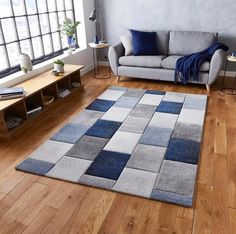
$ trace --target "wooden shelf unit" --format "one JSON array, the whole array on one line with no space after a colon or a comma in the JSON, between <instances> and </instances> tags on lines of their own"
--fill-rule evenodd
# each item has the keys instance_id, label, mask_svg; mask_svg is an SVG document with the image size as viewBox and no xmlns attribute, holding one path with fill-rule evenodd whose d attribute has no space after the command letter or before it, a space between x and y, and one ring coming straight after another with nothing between
<instances>
[{"instance_id":1,"label":"wooden shelf unit","mask_svg":"<svg viewBox=\"0 0 236 234\"><path fill-rule=\"evenodd\" d=\"M59 101L64 99L59 97L59 86L70 90L71 94L84 88L81 82L80 71L84 66L80 65L71 65L67 64L65 67L65 73L60 76L55 76L51 75L52 70L49 70L39 75L21 83L20 83L14 87L23 87L25 91L25 96L26 97L22 98L0 101L0 138L9 138L25 126L28 122L32 120L36 117L41 114L47 109L52 107ZM36 104L42 107L42 111L30 118L27 114L27 106L30 104ZM22 122L16 127L8 129L6 119L7 116L13 116L21 118ZM54 97L53 103L48 106L44 105L43 98L44 95L49 95ZM73 82L79 82L80 86L75 88L72 85Z\"/></svg>"}]
</instances>

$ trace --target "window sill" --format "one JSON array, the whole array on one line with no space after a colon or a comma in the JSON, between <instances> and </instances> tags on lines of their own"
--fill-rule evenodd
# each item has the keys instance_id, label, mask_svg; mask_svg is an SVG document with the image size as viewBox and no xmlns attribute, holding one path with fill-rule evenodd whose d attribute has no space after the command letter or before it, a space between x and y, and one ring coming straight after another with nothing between
<instances>
[{"instance_id":1,"label":"window sill","mask_svg":"<svg viewBox=\"0 0 236 234\"><path fill-rule=\"evenodd\" d=\"M78 54L82 51L86 49L87 48L79 48L74 51L73 51L72 55L70 55L68 54L68 50L66 51L61 55L54 58L33 66L33 70L30 72L26 74L25 74L21 71L15 73L6 77L0 79L0 87L8 87L12 86L29 79L38 75L48 70L53 68L53 62L57 59L63 59L67 58L76 54Z\"/></svg>"}]
</instances>

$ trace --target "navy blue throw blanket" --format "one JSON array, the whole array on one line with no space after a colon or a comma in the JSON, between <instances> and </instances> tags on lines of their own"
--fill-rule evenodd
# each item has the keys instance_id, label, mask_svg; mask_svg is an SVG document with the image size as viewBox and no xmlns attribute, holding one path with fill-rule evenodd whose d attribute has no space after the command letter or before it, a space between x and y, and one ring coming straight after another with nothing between
<instances>
[{"instance_id":1,"label":"navy blue throw blanket","mask_svg":"<svg viewBox=\"0 0 236 234\"><path fill-rule=\"evenodd\" d=\"M225 50L226 52L229 48L224 44L220 43L216 43L214 44L208 48L200 52L195 53L188 55L182 57L177 60L175 74L175 82L180 81L185 84L190 80L198 81L199 74L200 68L203 63L207 61L210 62L212 57L216 50L221 49Z\"/></svg>"}]
</instances>

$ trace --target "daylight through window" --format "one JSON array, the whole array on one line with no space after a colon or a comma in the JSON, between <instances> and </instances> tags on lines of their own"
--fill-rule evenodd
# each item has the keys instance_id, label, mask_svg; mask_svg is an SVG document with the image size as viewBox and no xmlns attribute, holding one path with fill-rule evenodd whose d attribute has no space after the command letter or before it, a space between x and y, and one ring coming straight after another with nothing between
<instances>
[{"instance_id":1,"label":"daylight through window","mask_svg":"<svg viewBox=\"0 0 236 234\"><path fill-rule=\"evenodd\" d=\"M74 11L73 0L0 0L0 78L4 77L20 70L19 63L19 53L27 53L31 58L34 65L63 53L63 50L67 49L67 45L66 41L62 39L59 27L63 22L66 17L75 21L75 16Z\"/></svg>"}]
</instances>

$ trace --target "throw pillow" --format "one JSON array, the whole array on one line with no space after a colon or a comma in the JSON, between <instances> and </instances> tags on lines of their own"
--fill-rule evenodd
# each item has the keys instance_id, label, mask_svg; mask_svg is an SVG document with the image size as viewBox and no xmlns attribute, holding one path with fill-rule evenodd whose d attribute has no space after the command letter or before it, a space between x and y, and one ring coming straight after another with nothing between
<instances>
[{"instance_id":1,"label":"throw pillow","mask_svg":"<svg viewBox=\"0 0 236 234\"><path fill-rule=\"evenodd\" d=\"M158 53L158 51L156 41L156 32L142 32L144 31L131 30L131 32L133 40L133 48L134 52L133 54L137 56L138 55L157 55Z\"/></svg>"},{"instance_id":2,"label":"throw pillow","mask_svg":"<svg viewBox=\"0 0 236 234\"><path fill-rule=\"evenodd\" d=\"M125 49L125 56L132 55L133 53L133 48L132 35L129 30L128 32L127 30L127 33L121 35L120 38L121 41Z\"/></svg>"}]
</instances>

